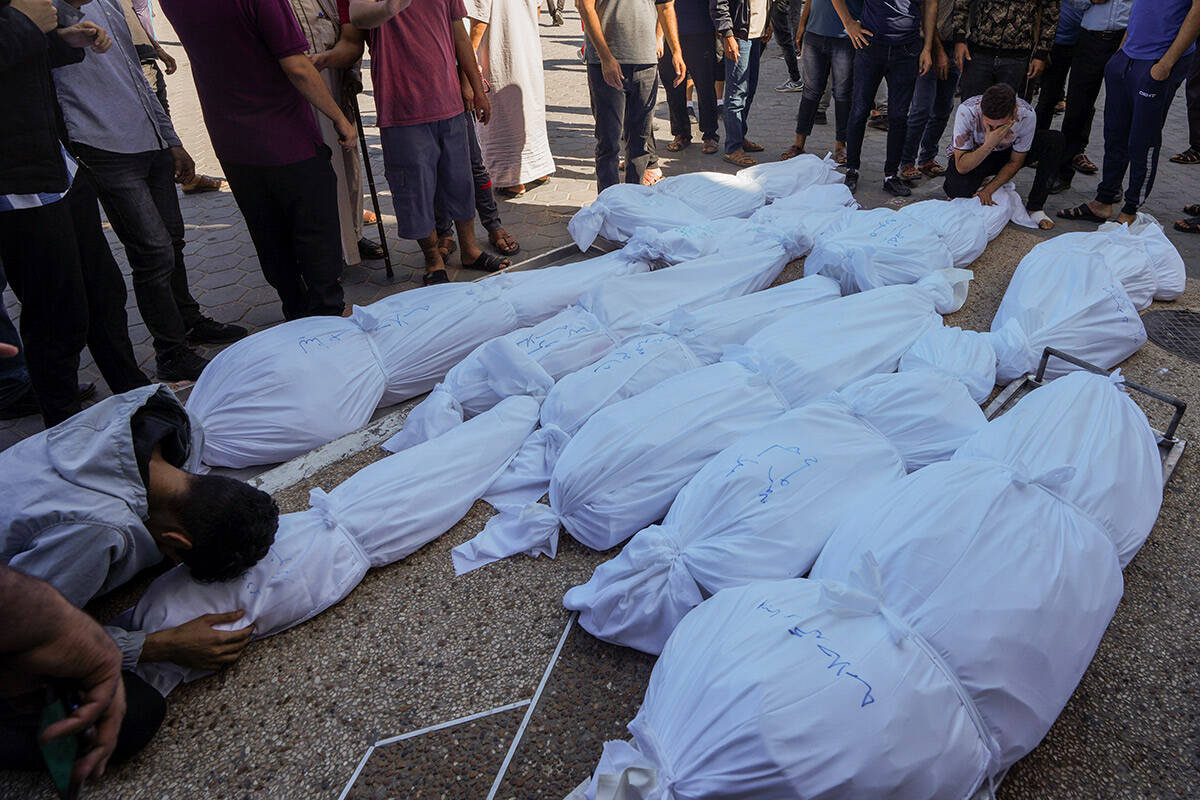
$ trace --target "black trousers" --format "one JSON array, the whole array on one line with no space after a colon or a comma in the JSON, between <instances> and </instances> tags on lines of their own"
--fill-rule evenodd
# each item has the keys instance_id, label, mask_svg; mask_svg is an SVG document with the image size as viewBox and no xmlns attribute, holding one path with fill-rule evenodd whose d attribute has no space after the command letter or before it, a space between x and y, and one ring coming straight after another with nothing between
<instances>
[{"instance_id":1,"label":"black trousers","mask_svg":"<svg viewBox=\"0 0 1200 800\"><path fill-rule=\"evenodd\" d=\"M47 206L0 213L0 254L9 282L22 305L20 325L28 371L47 427L55 425L80 411L77 378L81 351L86 344L112 393L120 393L150 383L137 365L130 340L126 311L127 287L102 230L96 195L82 175L77 175L70 191L62 200Z\"/></svg>"},{"instance_id":2,"label":"black trousers","mask_svg":"<svg viewBox=\"0 0 1200 800\"><path fill-rule=\"evenodd\" d=\"M1036 113L1038 129L1047 129L1051 127L1058 102L1064 99L1068 77L1072 66L1075 45L1056 44L1051 51L1049 65L1040 77L1040 88Z\"/></svg>"},{"instance_id":3,"label":"black trousers","mask_svg":"<svg viewBox=\"0 0 1200 800\"><path fill-rule=\"evenodd\" d=\"M1034 179L1026 204L1028 212L1043 210L1051 179L1055 176L1062 151L1063 136L1061 132L1050 130L1038 130L1035 135L1031 148L1026 157L1027 161L1037 161ZM1011 147L990 153L979 166L967 173L959 172L954 158L950 159L944 182L944 191L949 198L968 197L973 196L988 178L996 175L1012 159Z\"/></svg>"},{"instance_id":4,"label":"black trousers","mask_svg":"<svg viewBox=\"0 0 1200 800\"><path fill-rule=\"evenodd\" d=\"M971 60L965 61L959 84L960 96L965 99L979 95L991 86L1000 83L1008 83L1019 96L1028 99L1030 95L1027 78L1030 56L1029 51L1005 50L986 47L968 42Z\"/></svg>"},{"instance_id":5,"label":"black trousers","mask_svg":"<svg viewBox=\"0 0 1200 800\"><path fill-rule=\"evenodd\" d=\"M39 692L37 696L22 697L18 702L7 702L0 712L0 769L42 771L46 769L37 743L42 699ZM132 672L123 672L127 710L118 735L118 740L109 764L118 763L134 755L146 746L160 727L166 712L166 701L156 690Z\"/></svg>"},{"instance_id":6,"label":"black trousers","mask_svg":"<svg viewBox=\"0 0 1200 800\"><path fill-rule=\"evenodd\" d=\"M1066 108L1061 129L1065 138L1061 170L1064 177L1068 180L1073 173L1069 165L1070 160L1076 155L1085 151L1089 141L1098 96L1104 81L1105 68L1109 59L1117 52L1123 39L1124 31L1098 32L1083 30L1076 45L1066 95Z\"/></svg>"},{"instance_id":7,"label":"black trousers","mask_svg":"<svg viewBox=\"0 0 1200 800\"><path fill-rule=\"evenodd\" d=\"M330 163L330 150L323 145L318 155L304 161L278 166L247 165L221 162L229 186L244 217L265 278L280 296L284 317L289 320L313 315L341 315L344 301L340 277L343 264L336 190L336 177Z\"/></svg>"},{"instance_id":8,"label":"black trousers","mask_svg":"<svg viewBox=\"0 0 1200 800\"><path fill-rule=\"evenodd\" d=\"M715 83L719 74L723 80L723 68L717 56L713 36L709 34L680 35L680 45L688 76L693 82L696 101L698 121L702 139L718 142L720 138ZM663 56L659 63L659 75L666 92L672 136L680 136L691 140L691 122L687 112L686 91L687 80L674 87L675 75L669 46L665 46Z\"/></svg>"}]
</instances>

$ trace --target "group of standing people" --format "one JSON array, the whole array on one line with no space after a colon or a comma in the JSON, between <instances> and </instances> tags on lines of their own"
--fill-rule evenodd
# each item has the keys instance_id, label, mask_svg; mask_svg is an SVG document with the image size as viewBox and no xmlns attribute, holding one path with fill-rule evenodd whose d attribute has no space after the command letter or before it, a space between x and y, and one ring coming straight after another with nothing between
<instances>
[{"instance_id":1,"label":"group of standing people","mask_svg":"<svg viewBox=\"0 0 1200 800\"><path fill-rule=\"evenodd\" d=\"M501 223L494 192L516 196L547 180L554 170L546 127L537 3L526 0L470 0L469 15L461 0L339 0L220 0L202 3L162 0L160 5L187 52L210 140L251 237L264 277L280 296L284 319L347 313L340 278L344 267L384 256L383 246L364 235L363 164L356 120L364 47L369 44L379 127L400 236L420 241L425 258L424 284L447 282L446 255L460 248L463 267L491 271L504 268L520 246ZM95 387L77 385L80 351L87 345L112 392L124 392L150 382L135 360L128 332L125 283L102 230L100 206L127 253L137 305L154 345L156 378L167 381L196 380L208 363L195 346L235 342L247 329L211 319L193 298L185 263L185 229L176 186L187 192L217 189L220 182L198 174L171 121L160 60L171 74L177 65L156 40L147 0L0 0L0 100L9 111L0 125L0 291L10 282L22 305L20 337L8 317L0 313L0 341L20 348L17 356L0 364L0 418L41 413L48 428L75 414ZM497 254L486 252L474 237L477 212Z\"/></svg>"},{"instance_id":2,"label":"group of standing people","mask_svg":"<svg viewBox=\"0 0 1200 800\"><path fill-rule=\"evenodd\" d=\"M674 152L692 143L691 126L684 109L684 69L694 89L704 153L718 152L718 117L724 121L724 159L740 167L751 166L762 147L747 137L763 48L773 34L781 43L790 78L778 91L801 90L794 141L780 156L785 159L804 153L814 125L827 123L823 99L830 84L835 126L834 159L845 165L847 186L858 189L865 129L870 125L888 130L881 188L895 196L910 196L915 181L942 176L950 197L978 194L985 199L1026 165L1036 170L1025 208L1043 229L1054 225L1043 209L1049 194L1064 190L1076 175L1102 173L1095 201L1058 213L1066 219L1104 220L1112 216L1124 186L1124 200L1116 219L1131 220L1153 187L1166 112L1177 89L1190 72L1200 23L1198 0L869 0L668 0L651 6L651 0L578 0L587 39L588 79L596 121L596 180L601 190L617 180L618 150L625 145L625 181L641 181L647 165L656 162L651 119L659 80L666 84ZM1089 136L1101 85L1106 87L1103 170L1087 157ZM1200 77L1188 83L1193 146L1171 160L1200 164ZM940 152L942 138L953 113L956 117L950 146ZM1062 100L1066 102L1061 132L1050 128ZM615 126L617 106L624 113L623 128ZM1200 219L1187 223L1200 232Z\"/></svg>"}]
</instances>

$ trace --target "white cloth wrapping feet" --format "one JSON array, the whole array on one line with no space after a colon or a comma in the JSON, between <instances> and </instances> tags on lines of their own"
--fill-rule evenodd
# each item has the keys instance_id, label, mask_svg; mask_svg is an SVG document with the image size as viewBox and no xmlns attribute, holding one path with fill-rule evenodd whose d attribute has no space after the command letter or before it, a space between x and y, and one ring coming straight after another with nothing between
<instances>
[{"instance_id":1,"label":"white cloth wrapping feet","mask_svg":"<svg viewBox=\"0 0 1200 800\"><path fill-rule=\"evenodd\" d=\"M134 608L120 618L118 625L151 633L179 625L202 615L245 609L244 618L223 628L238 629L254 624L254 639L273 635L307 620L343 599L361 580L367 569L398 561L446 532L457 523L503 470L536 425L539 406L531 397L513 397L442 437L369 465L329 492L313 489L309 511L282 515L274 544L265 558L237 579L219 583L201 583L192 578L186 566L175 567L154 581ZM147 663L138 666L138 673L165 695L182 681L208 674L167 663Z\"/></svg>"},{"instance_id":2,"label":"white cloth wrapping feet","mask_svg":"<svg viewBox=\"0 0 1200 800\"><path fill-rule=\"evenodd\" d=\"M620 183L604 189L592 203L576 212L568 224L568 231L579 248L585 251L599 235L613 242L626 242L639 228L646 227L663 230L729 217L745 218L767 202L766 194L756 181L734 175L711 172L697 172L668 177L649 187L636 184Z\"/></svg>"},{"instance_id":3,"label":"white cloth wrapping feet","mask_svg":"<svg viewBox=\"0 0 1200 800\"><path fill-rule=\"evenodd\" d=\"M808 255L818 239L840 231L853 219L853 212L858 209L858 204L849 190L842 182L812 186L780 199L754 212L749 218L750 222L770 229L794 242L799 255Z\"/></svg>"},{"instance_id":4,"label":"white cloth wrapping feet","mask_svg":"<svg viewBox=\"0 0 1200 800\"><path fill-rule=\"evenodd\" d=\"M832 184L842 184L845 176L838 172L838 164L829 153L824 158L811 154L803 154L787 160L760 164L738 170L737 176L752 180L763 189L769 203L792 195L809 187Z\"/></svg>"},{"instance_id":5,"label":"white cloth wrapping feet","mask_svg":"<svg viewBox=\"0 0 1200 800\"><path fill-rule=\"evenodd\" d=\"M674 628L690 609L721 589L761 580L797 577L806 574L838 521L873 491L931 462L948 459L963 442L987 423L985 417L962 383L938 370L872 375L825 399L788 413L743 437L708 462L679 492L662 522L639 531L615 558L599 566L588 581L567 591L563 603L567 609L580 611L579 624L599 639L657 654Z\"/></svg>"},{"instance_id":6,"label":"white cloth wrapping feet","mask_svg":"<svg viewBox=\"0 0 1200 800\"><path fill-rule=\"evenodd\" d=\"M476 566L501 556L530 551L544 554L554 548L560 523L580 542L598 551L613 547L665 514L678 490L704 463L744 434L796 407L810 402L870 374L894 371L903 353L924 331L942 324L940 315L960 306L971 274L960 269L931 274L916 285L896 286L843 298L788 314L751 337L743 348L730 348L723 362L672 377L651 389L603 409L590 418L561 450L549 486L550 507L534 504L518 510L503 509L476 539L476 550L488 556L475 562Z\"/></svg>"},{"instance_id":7,"label":"white cloth wrapping feet","mask_svg":"<svg viewBox=\"0 0 1200 800\"><path fill-rule=\"evenodd\" d=\"M985 426L950 461L930 465L860 502L833 534L808 579L756 583L719 592L685 617L668 641L653 671L643 704L629 727L634 742L609 742L592 781L574 795L592 800L670 800L677 797L753 797L757 800L963 800L991 782L1039 743L1075 689L1122 595L1122 580L1113 529L1103 514L1134 505L1143 539L1161 502L1161 471L1150 427L1136 405L1105 377L1079 373L1035 390L1004 417Z\"/></svg>"},{"instance_id":8,"label":"white cloth wrapping feet","mask_svg":"<svg viewBox=\"0 0 1200 800\"><path fill-rule=\"evenodd\" d=\"M662 329L635 336L595 363L561 378L544 400L541 411L541 429L534 433L485 498L502 512L492 530L455 548L452 555L458 575L512 554L508 542L493 535L495 528L547 493L557 459L571 437L595 412L645 391L671 377L719 360L725 346L740 344L765 325L798 309L839 298L838 286L828 278L813 276L707 307L699 312L677 312ZM555 556L558 537L551 537L526 553Z\"/></svg>"},{"instance_id":9,"label":"white cloth wrapping feet","mask_svg":"<svg viewBox=\"0 0 1200 800\"><path fill-rule=\"evenodd\" d=\"M791 257L781 243L760 232L756 246L737 253L719 253L683 263L665 270L613 278L584 293L575 304L534 326L521 328L480 345L454 367L426 398L408 414L402 430L384 444L385 449L395 452L438 436L461 422L494 406L501 398L519 393L543 398L558 378L592 363L648 324L664 321L676 309L695 309L763 289L777 277ZM743 220L737 220L744 227L755 228Z\"/></svg>"},{"instance_id":10,"label":"white cloth wrapping feet","mask_svg":"<svg viewBox=\"0 0 1200 800\"><path fill-rule=\"evenodd\" d=\"M517 328L541 321L575 301L585 291L610 277L648 271L649 265L616 252L568 266L491 277L480 282L444 284L410 290L355 310L350 318L314 317L291 321L251 335L220 352L204 370L187 400L188 411L205 431L203 461L211 466L241 467L281 462L327 443L366 424L377 406L397 403L428 391L478 344Z\"/></svg>"},{"instance_id":11,"label":"white cloth wrapping feet","mask_svg":"<svg viewBox=\"0 0 1200 800\"><path fill-rule=\"evenodd\" d=\"M805 275L822 274L837 280L845 295L891 285L914 283L922 277L938 270L955 267L955 258L934 229L916 217L885 208L855 211L840 230L822 236L815 244L804 265Z\"/></svg>"}]
</instances>

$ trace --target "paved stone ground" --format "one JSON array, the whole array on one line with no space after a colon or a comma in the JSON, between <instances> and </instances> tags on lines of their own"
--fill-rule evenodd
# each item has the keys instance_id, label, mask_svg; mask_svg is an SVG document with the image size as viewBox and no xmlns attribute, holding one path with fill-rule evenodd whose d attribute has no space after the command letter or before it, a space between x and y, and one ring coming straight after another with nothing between
<instances>
[{"instance_id":1,"label":"paved stone ground","mask_svg":"<svg viewBox=\"0 0 1200 800\"><path fill-rule=\"evenodd\" d=\"M540 696L530 715L528 706L370 752L353 797L484 798L505 749L514 757L494 796L506 800L560 797L591 772L602 740L624 736L623 726L636 709L651 665L646 656L599 643L577 628L561 639L569 618L558 602L566 588L586 580L596 565L615 554L590 552L565 536L556 560L517 558L454 579L448 550L478 532L493 510L481 502L452 531L398 564L372 571L351 597L305 625L250 648L239 664L219 675L181 687L171 696L166 726L146 751L87 792L93 798L337 798L374 741ZM1197 567L1197 461L1188 454L1166 493L1163 512L1148 544L1126 572L1126 596L1085 680L1045 742L1018 766L999 794L1005 800L1085 798L1195 798L1200 776L1197 712ZM559 222L543 225L546 249L566 239L561 215L591 198L590 118L583 100L582 69L572 55L580 37L575 17L563 28L544 28L552 143L561 170L554 183L504 207L503 214L526 244L538 235L522 216L559 215ZM239 299L225 298L214 310L220 319L276 321L273 302L245 299L259 284L252 251L240 251L244 229L228 194L186 199L193 239L221 232L223 257L204 246L192 259L199 278L232 270L238 278L205 289L244 286ZM1042 234L1009 229L978 260L969 305L947 322L979 330L988 325L1015 265ZM1127 375L1200 405L1200 369L1149 345L1123 365ZM787 145L796 97L769 91L785 74L778 59L766 61L754 133L773 153ZM276 496L285 512L302 509L310 486L329 489L383 454L372 449L338 463ZM49 797L43 781L0 773L0 798ZM362 292L362 302L398 289L364 270L347 277L348 292ZM145 576L92 608L103 619L133 602L150 578ZM1151 210L1164 218L1185 200L1185 189L1165 180ZM663 157L667 173L721 164L692 148L679 159ZM1185 297L1169 307L1200 310L1200 291L1193 280ZM1168 151L1183 142L1177 108L1168 133ZM869 133L867 157L879 159L883 136ZM1188 416L1180 435L1200 442L1200 427ZM1187 169L1170 165L1163 175L1188 178ZM1182 240L1191 268L1196 266L1190 240ZM863 204L879 202L864 182ZM509 750L524 722L525 737Z\"/></svg>"}]
</instances>

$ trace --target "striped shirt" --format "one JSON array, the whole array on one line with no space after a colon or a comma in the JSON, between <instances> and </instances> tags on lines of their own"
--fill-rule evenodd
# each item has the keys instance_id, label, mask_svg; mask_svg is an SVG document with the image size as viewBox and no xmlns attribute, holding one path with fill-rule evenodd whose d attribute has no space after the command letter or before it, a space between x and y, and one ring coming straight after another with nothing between
<instances>
[{"instance_id":1,"label":"striped shirt","mask_svg":"<svg viewBox=\"0 0 1200 800\"><path fill-rule=\"evenodd\" d=\"M77 169L76 162L60 144L60 148L63 156L68 175L68 184L67 189L61 192L51 192L27 194L18 194L0 195L0 213L9 211L36 208L50 205L59 201L65 196L72 186Z\"/></svg>"}]
</instances>

